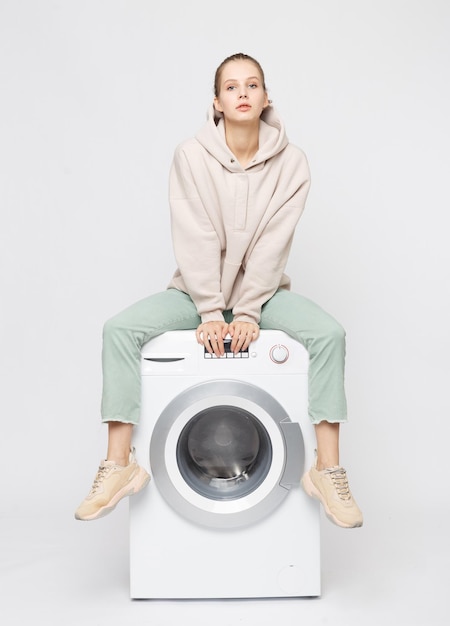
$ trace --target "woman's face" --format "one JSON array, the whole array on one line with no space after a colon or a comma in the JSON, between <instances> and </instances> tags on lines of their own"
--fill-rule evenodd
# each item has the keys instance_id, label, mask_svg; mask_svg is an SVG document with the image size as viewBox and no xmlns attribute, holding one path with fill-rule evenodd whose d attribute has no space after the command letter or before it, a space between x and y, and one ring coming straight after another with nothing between
<instances>
[{"instance_id":1,"label":"woman's face","mask_svg":"<svg viewBox=\"0 0 450 626\"><path fill-rule=\"evenodd\" d=\"M225 120L232 122L246 122L258 120L264 108L269 104L267 94L264 89L262 79L258 69L250 60L237 60L228 62L224 67L220 77L220 88L219 95L214 98L214 105L217 111L223 113Z\"/></svg>"}]
</instances>

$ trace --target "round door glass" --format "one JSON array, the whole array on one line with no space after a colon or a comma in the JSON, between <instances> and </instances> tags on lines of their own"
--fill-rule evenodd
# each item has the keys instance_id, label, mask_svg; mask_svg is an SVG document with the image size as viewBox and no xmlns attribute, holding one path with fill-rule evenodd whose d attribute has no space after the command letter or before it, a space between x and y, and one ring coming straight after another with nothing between
<instances>
[{"instance_id":1,"label":"round door glass","mask_svg":"<svg viewBox=\"0 0 450 626\"><path fill-rule=\"evenodd\" d=\"M259 420L249 412L239 407L222 405L208 408L195 415L186 425L180 435L177 447L177 460L180 471L185 481L198 493L206 497L219 500L240 498L255 490L263 481L269 471L272 459L272 451L269 435Z\"/></svg>"}]
</instances>

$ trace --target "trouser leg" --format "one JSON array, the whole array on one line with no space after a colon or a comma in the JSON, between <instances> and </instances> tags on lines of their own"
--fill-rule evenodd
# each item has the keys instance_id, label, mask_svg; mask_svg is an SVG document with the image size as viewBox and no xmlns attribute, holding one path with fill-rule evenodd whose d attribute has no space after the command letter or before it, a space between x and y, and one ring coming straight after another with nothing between
<instances>
[{"instance_id":1,"label":"trouser leg","mask_svg":"<svg viewBox=\"0 0 450 626\"><path fill-rule=\"evenodd\" d=\"M315 303L304 297L286 290L279 290L262 308L260 327L264 329L276 329L281 330L300 342L309 352L309 413L312 423L316 424L322 421L332 422L347 422L347 411L344 384L345 354L345 331L338 322Z\"/></svg>"},{"instance_id":2,"label":"trouser leg","mask_svg":"<svg viewBox=\"0 0 450 626\"><path fill-rule=\"evenodd\" d=\"M168 331L175 330L196 329L200 322L195 306L189 296L174 288L155 294L136 303L106 322L104 326L102 359L103 373L102 422L117 421L134 424L139 423L141 395L141 349L144 343L156 336Z\"/></svg>"}]
</instances>

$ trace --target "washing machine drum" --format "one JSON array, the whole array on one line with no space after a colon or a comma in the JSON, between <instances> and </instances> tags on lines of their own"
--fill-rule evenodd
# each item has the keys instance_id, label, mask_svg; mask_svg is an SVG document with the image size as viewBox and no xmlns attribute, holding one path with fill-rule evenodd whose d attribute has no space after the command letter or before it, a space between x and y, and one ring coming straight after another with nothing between
<instances>
[{"instance_id":1,"label":"washing machine drum","mask_svg":"<svg viewBox=\"0 0 450 626\"><path fill-rule=\"evenodd\" d=\"M185 517L198 524L214 527L233 527L254 523L274 510L287 495L292 485L299 483L304 461L303 437L298 422L293 422L279 403L264 390L251 384L233 380L203 382L182 392L166 407L157 420L150 443L150 462L155 483L161 494L172 507Z\"/></svg>"},{"instance_id":2,"label":"washing machine drum","mask_svg":"<svg viewBox=\"0 0 450 626\"><path fill-rule=\"evenodd\" d=\"M218 499L238 498L250 493L258 487L267 475L272 459L272 449L269 436L262 423L246 410L232 405L222 405L205 409L191 419L184 428L179 439L177 449L177 462L182 475L188 484L197 492L209 498Z\"/></svg>"}]
</instances>

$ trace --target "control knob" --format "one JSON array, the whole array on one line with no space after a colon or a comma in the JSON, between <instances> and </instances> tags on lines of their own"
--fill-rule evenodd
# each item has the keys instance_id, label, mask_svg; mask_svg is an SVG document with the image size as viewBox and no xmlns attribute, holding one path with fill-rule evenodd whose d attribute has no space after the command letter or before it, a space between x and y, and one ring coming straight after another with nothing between
<instances>
[{"instance_id":1,"label":"control knob","mask_svg":"<svg viewBox=\"0 0 450 626\"><path fill-rule=\"evenodd\" d=\"M270 349L270 357L272 361L278 364L282 364L282 363L286 362L289 357L289 353L288 348L283 345L279 344L274 346Z\"/></svg>"}]
</instances>

